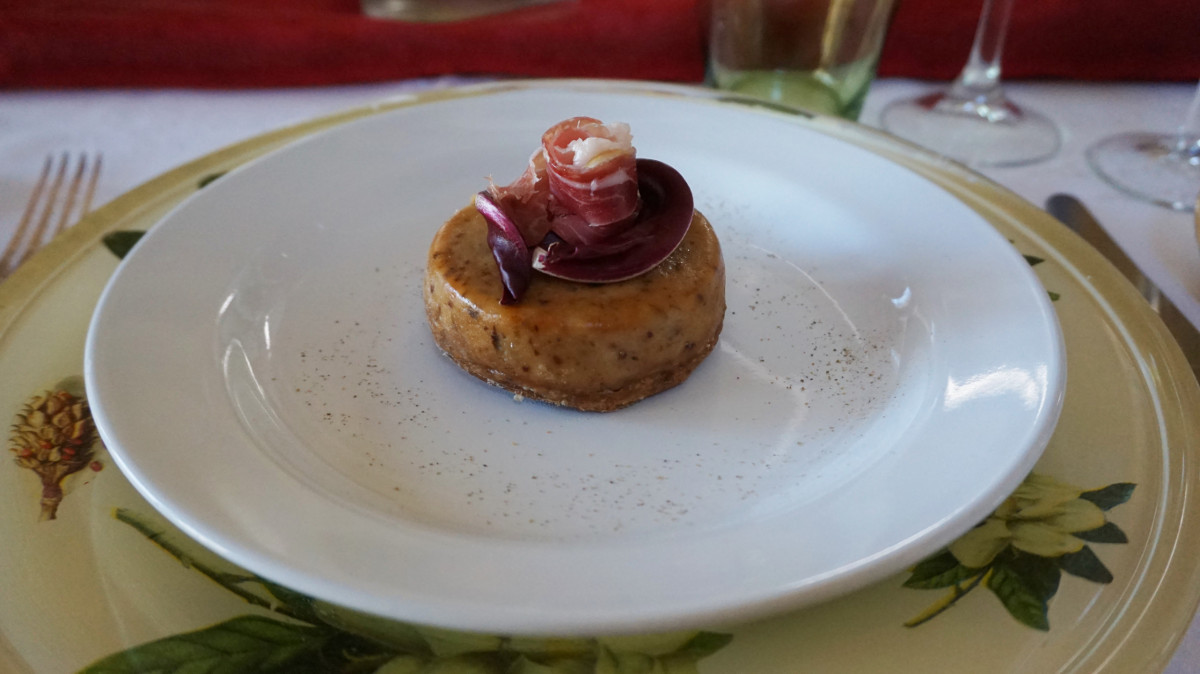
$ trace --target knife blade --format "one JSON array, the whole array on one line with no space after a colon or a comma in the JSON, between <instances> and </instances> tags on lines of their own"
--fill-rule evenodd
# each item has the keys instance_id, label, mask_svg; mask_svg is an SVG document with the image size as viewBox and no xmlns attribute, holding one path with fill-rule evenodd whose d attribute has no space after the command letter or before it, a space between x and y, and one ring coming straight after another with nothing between
<instances>
[{"instance_id":1,"label":"knife blade","mask_svg":"<svg viewBox=\"0 0 1200 674\"><path fill-rule=\"evenodd\" d=\"M1194 373L1200 379L1200 333L1187 317L1180 312L1150 279L1144 274L1100 224L1088 208L1076 196L1060 193L1047 198L1046 211L1080 236L1107 259L1133 284L1163 321L1182 349Z\"/></svg>"}]
</instances>

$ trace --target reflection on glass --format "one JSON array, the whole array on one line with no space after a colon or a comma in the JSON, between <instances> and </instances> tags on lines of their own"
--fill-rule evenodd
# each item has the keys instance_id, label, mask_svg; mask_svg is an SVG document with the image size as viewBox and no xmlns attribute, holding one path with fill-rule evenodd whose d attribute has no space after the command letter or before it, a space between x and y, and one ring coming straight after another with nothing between
<instances>
[{"instance_id":1,"label":"reflection on glass","mask_svg":"<svg viewBox=\"0 0 1200 674\"><path fill-rule=\"evenodd\" d=\"M885 130L946 156L976 167L1024 165L1047 159L1057 152L1061 143L1059 131L1053 122L1039 113L1019 106L1008 99L1002 87L1000 60L1013 0L985 0L970 55L962 72L947 90L893 102L882 111L881 124Z\"/></svg>"},{"instance_id":2,"label":"reflection on glass","mask_svg":"<svg viewBox=\"0 0 1200 674\"><path fill-rule=\"evenodd\" d=\"M1118 134L1101 140L1086 151L1088 162L1100 177L1113 186L1140 199L1178 210L1193 211L1200 191L1200 86L1198 86L1185 119L1175 133L1134 132Z\"/></svg>"}]
</instances>

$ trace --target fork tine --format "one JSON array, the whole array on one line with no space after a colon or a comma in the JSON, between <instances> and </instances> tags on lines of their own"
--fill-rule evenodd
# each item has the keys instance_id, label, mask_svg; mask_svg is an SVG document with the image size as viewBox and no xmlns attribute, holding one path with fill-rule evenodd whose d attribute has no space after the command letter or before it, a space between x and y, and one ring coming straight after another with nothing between
<instances>
[{"instance_id":1,"label":"fork tine","mask_svg":"<svg viewBox=\"0 0 1200 674\"><path fill-rule=\"evenodd\" d=\"M49 154L45 159L41 173L35 185L14 235L0 257L0 275L5 274L10 268L11 263L23 246L24 241L41 199L41 195L45 187L50 174L53 161L53 157Z\"/></svg>"},{"instance_id":2,"label":"fork tine","mask_svg":"<svg viewBox=\"0 0 1200 674\"><path fill-rule=\"evenodd\" d=\"M97 153L94 161L92 167L80 212L80 219L91 211L91 206L103 163L103 153Z\"/></svg>"},{"instance_id":3,"label":"fork tine","mask_svg":"<svg viewBox=\"0 0 1200 674\"><path fill-rule=\"evenodd\" d=\"M87 215L90 210L102 166L102 155L97 154L94 160L89 162L89 155L85 153L79 156L68 182L66 174L71 163L69 153L63 152L56 163L53 155L46 156L42 171L12 239L0 257L0 280L22 264L45 243L47 238L53 238ZM59 197L65 182L66 188L61 205Z\"/></svg>"},{"instance_id":4,"label":"fork tine","mask_svg":"<svg viewBox=\"0 0 1200 674\"><path fill-rule=\"evenodd\" d=\"M77 163L77 167L72 178L67 190L64 202L51 235L56 235L65 229L68 221L70 219L77 193L82 182L83 176L87 163L86 155L81 155Z\"/></svg>"},{"instance_id":5,"label":"fork tine","mask_svg":"<svg viewBox=\"0 0 1200 674\"><path fill-rule=\"evenodd\" d=\"M54 178L50 185L48 195L45 200L42 212L28 246L22 255L17 261L17 266L35 250L41 246L51 218L53 214L56 201L65 178L69 160L68 153L63 152L57 165Z\"/></svg>"}]
</instances>

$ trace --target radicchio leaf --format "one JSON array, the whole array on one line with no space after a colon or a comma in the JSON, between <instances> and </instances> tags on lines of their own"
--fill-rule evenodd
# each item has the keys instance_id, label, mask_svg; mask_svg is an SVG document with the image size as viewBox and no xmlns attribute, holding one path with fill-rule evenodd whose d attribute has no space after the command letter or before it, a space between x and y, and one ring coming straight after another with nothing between
<instances>
[{"instance_id":1,"label":"radicchio leaf","mask_svg":"<svg viewBox=\"0 0 1200 674\"><path fill-rule=\"evenodd\" d=\"M637 159L638 186L642 204L634 224L593 247L574 247L564 241L557 241L534 251L532 267L549 275L578 282L607 283L621 281L644 273L665 260L678 246L690 228L694 206L693 195L685 179L673 168L663 162L647 159Z\"/></svg>"},{"instance_id":2,"label":"radicchio leaf","mask_svg":"<svg viewBox=\"0 0 1200 674\"><path fill-rule=\"evenodd\" d=\"M528 287L532 274L531 254L517 226L487 191L481 191L475 197L475 207L488 223L487 241L499 269L503 290L501 304L514 304L520 301Z\"/></svg>"}]
</instances>

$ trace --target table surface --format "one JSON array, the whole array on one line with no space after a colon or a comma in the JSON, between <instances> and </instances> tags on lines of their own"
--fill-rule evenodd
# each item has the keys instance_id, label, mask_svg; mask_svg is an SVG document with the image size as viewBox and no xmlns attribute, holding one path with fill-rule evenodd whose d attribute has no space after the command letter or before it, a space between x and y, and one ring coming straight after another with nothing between
<instances>
[{"instance_id":1,"label":"table surface","mask_svg":"<svg viewBox=\"0 0 1200 674\"><path fill-rule=\"evenodd\" d=\"M398 95L466 82L463 78L448 78L326 88L224 91L144 90L13 91L0 93L0 241L7 241L14 231L47 154L68 151L103 152L104 170L96 191L95 205L100 205L167 170L217 149L269 130ZM1090 170L1083 155L1087 147L1107 135L1127 131L1174 131L1183 119L1197 86L1189 83L1121 83L1013 82L1007 86L1012 99L1053 117L1063 131L1063 149L1052 159L1026 167L981 169L982 174L1039 206L1055 192L1069 192L1081 198L1125 251L1192 324L1200 327L1200 253L1192 215L1142 203L1107 186ZM881 108L892 100L923 92L938 85L904 80L880 80L871 88L861 122L876 126ZM1165 672L1176 674L1200 670L1200 623L1197 619Z\"/></svg>"}]
</instances>

